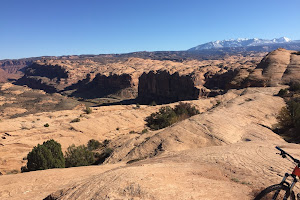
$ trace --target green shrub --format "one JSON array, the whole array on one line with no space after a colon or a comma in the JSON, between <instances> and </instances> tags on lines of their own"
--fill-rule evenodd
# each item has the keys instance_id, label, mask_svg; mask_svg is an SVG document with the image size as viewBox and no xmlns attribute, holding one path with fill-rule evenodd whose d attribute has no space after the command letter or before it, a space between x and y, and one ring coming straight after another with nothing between
<instances>
[{"instance_id":1,"label":"green shrub","mask_svg":"<svg viewBox=\"0 0 300 200\"><path fill-rule=\"evenodd\" d=\"M107 147L110 142L110 140L106 139L105 139L102 144L103 144L104 147Z\"/></svg>"},{"instance_id":2,"label":"green shrub","mask_svg":"<svg viewBox=\"0 0 300 200\"><path fill-rule=\"evenodd\" d=\"M49 127L49 124L47 123L43 125L45 126L43 127Z\"/></svg>"},{"instance_id":3,"label":"green shrub","mask_svg":"<svg viewBox=\"0 0 300 200\"><path fill-rule=\"evenodd\" d=\"M286 94L287 96L288 90L289 89L281 89L278 93L277 95L281 97L285 96Z\"/></svg>"},{"instance_id":4,"label":"green shrub","mask_svg":"<svg viewBox=\"0 0 300 200\"><path fill-rule=\"evenodd\" d=\"M293 126L299 131L300 131L300 102L298 102L291 100L293 101L288 102L287 107L290 113L290 118L291 116Z\"/></svg>"},{"instance_id":5,"label":"green shrub","mask_svg":"<svg viewBox=\"0 0 300 200\"><path fill-rule=\"evenodd\" d=\"M190 117L194 115L200 114L199 110L194 107L196 106L193 106L189 103L184 103L180 102L179 104L175 106L174 110L176 114L176 115L180 116L181 115L187 115L185 116Z\"/></svg>"},{"instance_id":6,"label":"green shrub","mask_svg":"<svg viewBox=\"0 0 300 200\"><path fill-rule=\"evenodd\" d=\"M146 117L145 121L147 122L146 125L151 128L149 129L156 130L161 129L171 125L179 121L183 120L192 116L201 113L195 107L188 103L183 103L181 102L177 105L176 105L174 109L169 106L164 107L160 108L158 112L154 113L153 112L150 116Z\"/></svg>"},{"instance_id":7,"label":"green shrub","mask_svg":"<svg viewBox=\"0 0 300 200\"><path fill-rule=\"evenodd\" d=\"M297 102L293 100L292 100L288 102L287 103L287 107L283 107L280 112L278 116L277 116L279 128L279 133L286 137L284 138L290 142L295 142L299 143L300 141L300 133L299 135L300 129L300 102Z\"/></svg>"},{"instance_id":8,"label":"green shrub","mask_svg":"<svg viewBox=\"0 0 300 200\"><path fill-rule=\"evenodd\" d=\"M295 91L300 91L300 82L294 81L289 84L290 85L289 90L292 91L297 92Z\"/></svg>"},{"instance_id":9,"label":"green shrub","mask_svg":"<svg viewBox=\"0 0 300 200\"><path fill-rule=\"evenodd\" d=\"M293 125L292 117L290 113L290 112L287 107L283 107L280 111L278 117L277 115L278 124L280 129L288 129L292 127Z\"/></svg>"},{"instance_id":10,"label":"green shrub","mask_svg":"<svg viewBox=\"0 0 300 200\"><path fill-rule=\"evenodd\" d=\"M173 109L169 106L167 106L159 109L159 111L155 113L153 113L144 120L148 123L146 125L152 129L155 130L161 129L171 125L172 124L176 122L175 117L176 119L176 114Z\"/></svg>"},{"instance_id":11,"label":"green shrub","mask_svg":"<svg viewBox=\"0 0 300 200\"><path fill-rule=\"evenodd\" d=\"M90 107L86 106L86 109L83 111L87 114L91 114L92 113L92 109Z\"/></svg>"},{"instance_id":12,"label":"green shrub","mask_svg":"<svg viewBox=\"0 0 300 200\"><path fill-rule=\"evenodd\" d=\"M93 164L95 161L94 157L94 153L89 150L85 145L81 145L77 147L73 144L67 148L67 150L65 154L65 163L66 167L72 167L83 166L87 166Z\"/></svg>"},{"instance_id":13,"label":"green shrub","mask_svg":"<svg viewBox=\"0 0 300 200\"><path fill-rule=\"evenodd\" d=\"M65 160L61 149L61 145L52 139L45 142L41 145L39 144L35 147L34 147L32 151L28 153L27 158L28 162L27 163L27 169L23 167L22 171L31 171L48 169L55 168L64 168L65 166Z\"/></svg>"},{"instance_id":14,"label":"green shrub","mask_svg":"<svg viewBox=\"0 0 300 200\"><path fill-rule=\"evenodd\" d=\"M90 141L89 139L87 146L90 151L100 148L102 145L98 140L92 139Z\"/></svg>"},{"instance_id":15,"label":"green shrub","mask_svg":"<svg viewBox=\"0 0 300 200\"><path fill-rule=\"evenodd\" d=\"M99 154L98 152L95 156L97 160L97 161L94 163L98 165L104 163L105 160L113 153L113 149L109 148L105 148L102 152L102 153Z\"/></svg>"},{"instance_id":16,"label":"green shrub","mask_svg":"<svg viewBox=\"0 0 300 200\"><path fill-rule=\"evenodd\" d=\"M146 129L143 129L141 133L144 134L148 132L148 129L144 128Z\"/></svg>"}]
</instances>

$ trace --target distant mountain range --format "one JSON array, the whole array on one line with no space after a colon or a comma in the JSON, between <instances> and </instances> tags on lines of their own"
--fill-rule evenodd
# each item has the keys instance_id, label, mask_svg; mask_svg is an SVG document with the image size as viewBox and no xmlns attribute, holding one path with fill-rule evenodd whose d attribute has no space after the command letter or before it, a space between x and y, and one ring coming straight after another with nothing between
<instances>
[{"instance_id":1,"label":"distant mountain range","mask_svg":"<svg viewBox=\"0 0 300 200\"><path fill-rule=\"evenodd\" d=\"M260 39L256 38L250 39L244 38L225 40L219 41L221 40L214 41L199 45L188 50L189 51L196 51L209 50L218 49L229 48L227 49L236 48L240 48L246 50L259 51L264 50L268 50L281 47L293 50L299 50L300 46L300 40L292 40L286 37L279 37L281 38L270 39L272 40L264 39Z\"/></svg>"}]
</instances>

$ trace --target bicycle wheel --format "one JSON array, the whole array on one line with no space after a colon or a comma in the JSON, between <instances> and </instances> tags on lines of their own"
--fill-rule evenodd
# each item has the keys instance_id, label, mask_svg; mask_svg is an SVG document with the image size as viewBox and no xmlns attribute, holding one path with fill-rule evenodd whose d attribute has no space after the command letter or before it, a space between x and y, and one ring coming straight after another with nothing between
<instances>
[{"instance_id":1,"label":"bicycle wheel","mask_svg":"<svg viewBox=\"0 0 300 200\"><path fill-rule=\"evenodd\" d=\"M277 184L268 187L262 191L261 192L261 193L256 196L254 200L279 200L283 199L288 200L295 200L295 195L293 191L290 193L289 187L286 186L281 184Z\"/></svg>"}]
</instances>

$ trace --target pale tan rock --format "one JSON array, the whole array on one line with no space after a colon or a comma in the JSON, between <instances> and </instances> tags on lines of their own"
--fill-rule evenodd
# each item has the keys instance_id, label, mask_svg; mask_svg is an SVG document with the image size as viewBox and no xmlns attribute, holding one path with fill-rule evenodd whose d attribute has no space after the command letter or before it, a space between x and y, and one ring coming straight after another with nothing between
<instances>
[{"instance_id":1,"label":"pale tan rock","mask_svg":"<svg viewBox=\"0 0 300 200\"><path fill-rule=\"evenodd\" d=\"M118 106L94 107L92 113L84 116L80 122L71 124L70 120L81 115L82 110L59 111L51 113L42 113L4 121L4 125L0 122L0 132L8 132L11 136L1 142L0 150L1 166L19 166L26 163L15 164L35 145L47 139L54 138L60 142L64 149L72 143L78 144L85 144L91 138L102 140L111 139L111 145L115 147L115 151L106 164L99 166L82 167L66 169L56 169L13 175L4 175L0 177L0 199L41 199L52 193L53 199L212 199L219 199L222 193L222 199L253 199L252 190L272 184L279 183L284 172L291 170L292 165L276 154L275 146L279 145L296 157L300 157L299 150L299 145L286 143L276 134L269 129L276 123L276 115L285 102L280 97L274 96L281 88L251 88L240 90L233 90L224 95L190 102L198 106L203 113L159 131L146 133L142 135L128 133L132 130L142 130L144 126L144 117L157 110L159 106L143 106L139 109L135 109L131 106ZM30 130L21 129L21 125L28 126L36 120L36 128ZM42 126L46 121L51 125L47 129ZM68 130L70 126L74 127L75 131ZM132 164L124 164L131 159ZM216 108L212 106L220 102ZM120 164L119 159L124 159ZM116 166L110 163L118 163Z\"/></svg>"}]
</instances>

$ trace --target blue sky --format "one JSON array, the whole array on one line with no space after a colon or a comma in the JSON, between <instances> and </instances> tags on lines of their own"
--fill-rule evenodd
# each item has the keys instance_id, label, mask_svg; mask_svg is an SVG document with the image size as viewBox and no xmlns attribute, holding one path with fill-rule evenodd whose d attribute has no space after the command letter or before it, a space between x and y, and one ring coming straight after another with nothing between
<instances>
[{"instance_id":1,"label":"blue sky","mask_svg":"<svg viewBox=\"0 0 300 200\"><path fill-rule=\"evenodd\" d=\"M250 1L242 0L146 0L28 0L0 0L0 59L29 57L50 55L55 56L62 55L116 53L123 53L137 51L185 50L206 42L217 40L240 38L258 38L269 39L284 36L294 39L300 39L300 0L254 0Z\"/></svg>"}]
</instances>

